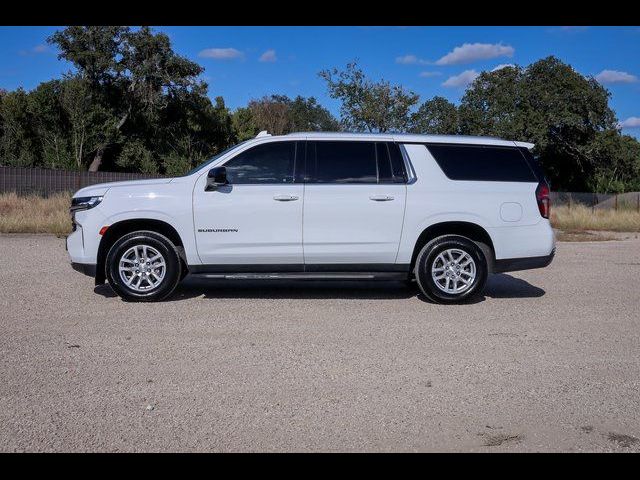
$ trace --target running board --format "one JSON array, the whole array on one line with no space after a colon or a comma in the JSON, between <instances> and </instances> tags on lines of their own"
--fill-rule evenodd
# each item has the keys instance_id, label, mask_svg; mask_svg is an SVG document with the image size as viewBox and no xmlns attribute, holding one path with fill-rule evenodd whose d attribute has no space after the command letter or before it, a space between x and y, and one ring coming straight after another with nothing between
<instances>
[{"instance_id":1,"label":"running board","mask_svg":"<svg viewBox=\"0 0 640 480\"><path fill-rule=\"evenodd\" d=\"M360 273L356 272L290 272L286 273L195 273L190 276L198 278L236 280L406 280L409 274L402 272L364 272Z\"/></svg>"}]
</instances>

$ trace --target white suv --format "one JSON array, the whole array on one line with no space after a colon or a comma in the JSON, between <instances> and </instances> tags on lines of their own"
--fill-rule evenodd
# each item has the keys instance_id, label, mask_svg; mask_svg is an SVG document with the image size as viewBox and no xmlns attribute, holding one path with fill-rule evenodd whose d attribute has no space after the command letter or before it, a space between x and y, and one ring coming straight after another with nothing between
<instances>
[{"instance_id":1,"label":"white suv","mask_svg":"<svg viewBox=\"0 0 640 480\"><path fill-rule=\"evenodd\" d=\"M527 143L488 138L452 136L325 133L298 133L273 137L262 131L257 137L226 150L183 177L102 184L80 189L72 199L73 232L67 237L67 248L74 268L94 277L97 285L107 281L123 299L143 301L161 300L170 295L187 273L208 278L245 279L415 279L425 296L438 303L455 303L482 292L488 273L547 267L555 253L554 236L549 220L549 187Z\"/></svg>"}]
</instances>

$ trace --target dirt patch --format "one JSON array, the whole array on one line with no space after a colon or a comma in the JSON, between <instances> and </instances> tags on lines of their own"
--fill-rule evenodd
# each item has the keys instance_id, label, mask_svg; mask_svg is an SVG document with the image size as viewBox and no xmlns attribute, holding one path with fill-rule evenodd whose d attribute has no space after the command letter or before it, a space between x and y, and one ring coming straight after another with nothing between
<instances>
[{"instance_id":1,"label":"dirt patch","mask_svg":"<svg viewBox=\"0 0 640 480\"><path fill-rule=\"evenodd\" d=\"M608 241L617 240L617 238L611 235L603 233L596 233L584 231L572 230L566 231L557 231L556 236L557 241L562 242L583 242L604 241Z\"/></svg>"},{"instance_id":2,"label":"dirt patch","mask_svg":"<svg viewBox=\"0 0 640 480\"><path fill-rule=\"evenodd\" d=\"M630 435L614 433L610 432L608 435L608 440L617 443L621 446L627 448L628 448L639 443L640 439Z\"/></svg>"},{"instance_id":3,"label":"dirt patch","mask_svg":"<svg viewBox=\"0 0 640 480\"><path fill-rule=\"evenodd\" d=\"M483 446L493 447L500 446L506 443L520 443L525 437L519 434L514 435L510 435L499 433L497 434L482 434L484 437L484 441Z\"/></svg>"}]
</instances>

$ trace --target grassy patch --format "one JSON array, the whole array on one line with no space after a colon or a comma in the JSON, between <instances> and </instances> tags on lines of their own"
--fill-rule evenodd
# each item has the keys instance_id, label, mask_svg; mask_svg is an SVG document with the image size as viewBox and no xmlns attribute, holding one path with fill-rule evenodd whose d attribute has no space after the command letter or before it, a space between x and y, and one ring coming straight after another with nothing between
<instances>
[{"instance_id":1,"label":"grassy patch","mask_svg":"<svg viewBox=\"0 0 640 480\"><path fill-rule=\"evenodd\" d=\"M551 220L553 227L568 232L572 232L589 230L600 231L631 232L640 232L640 213L634 210L629 209L621 210L597 209L593 210L588 207L577 205L570 208L566 206L552 207L552 213Z\"/></svg>"},{"instance_id":2,"label":"grassy patch","mask_svg":"<svg viewBox=\"0 0 640 480\"><path fill-rule=\"evenodd\" d=\"M59 235L65 235L71 232L71 219L69 213L71 195L67 193L58 194L45 198L38 196L18 196L14 193L0 194L0 233L47 233Z\"/></svg>"}]
</instances>

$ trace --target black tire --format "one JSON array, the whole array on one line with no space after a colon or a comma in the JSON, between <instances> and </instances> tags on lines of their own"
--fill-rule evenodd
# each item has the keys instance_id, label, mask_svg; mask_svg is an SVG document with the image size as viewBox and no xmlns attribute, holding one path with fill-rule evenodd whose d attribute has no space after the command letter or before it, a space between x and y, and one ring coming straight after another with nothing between
<instances>
[{"instance_id":1,"label":"black tire","mask_svg":"<svg viewBox=\"0 0 640 480\"><path fill-rule=\"evenodd\" d=\"M457 235L443 235L432 240L425 245L417 256L414 272L419 287L423 294L430 300L437 303L446 304L462 303L482 293L487 279L487 261L484 254L477 244L465 237ZM476 273L471 285L460 293L448 293L439 288L432 276L431 269L439 254L449 249L461 250L470 256L475 264Z\"/></svg>"},{"instance_id":2,"label":"black tire","mask_svg":"<svg viewBox=\"0 0 640 480\"><path fill-rule=\"evenodd\" d=\"M151 302L165 299L173 292L181 279L182 273L181 261L177 249L169 239L163 235L150 231L136 231L123 236L114 243L107 254L106 263L106 277L113 290L122 298L127 301ZM138 291L126 285L119 273L119 265L120 259L125 252L136 245L147 245L158 251L165 260L165 269L164 277L158 285L143 292Z\"/></svg>"}]
</instances>

